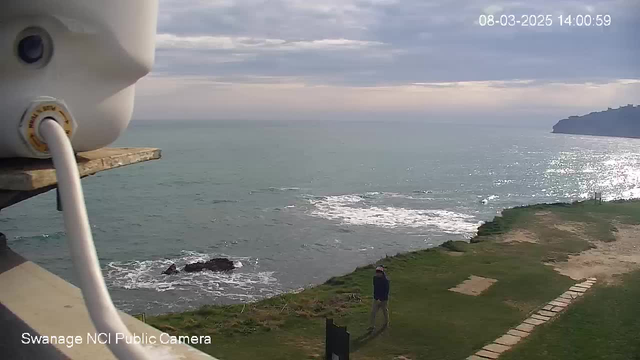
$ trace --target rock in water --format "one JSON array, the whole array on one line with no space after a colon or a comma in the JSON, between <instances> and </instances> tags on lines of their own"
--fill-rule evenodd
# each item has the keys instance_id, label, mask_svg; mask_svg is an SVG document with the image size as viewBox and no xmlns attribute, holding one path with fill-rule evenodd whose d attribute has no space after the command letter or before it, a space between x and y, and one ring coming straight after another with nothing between
<instances>
[{"instance_id":1,"label":"rock in water","mask_svg":"<svg viewBox=\"0 0 640 360\"><path fill-rule=\"evenodd\" d=\"M171 275L179 273L175 264L172 264L169 268L162 273L162 274Z\"/></svg>"},{"instance_id":2,"label":"rock in water","mask_svg":"<svg viewBox=\"0 0 640 360\"><path fill-rule=\"evenodd\" d=\"M231 260L223 258L216 258L218 259L213 259L207 262L207 264L209 264L207 268L208 268L213 271L230 271L236 268L234 264Z\"/></svg>"},{"instance_id":3,"label":"rock in water","mask_svg":"<svg viewBox=\"0 0 640 360\"><path fill-rule=\"evenodd\" d=\"M185 265L185 266L183 269L183 271L188 272L198 272L204 270L204 262L196 262L198 263L193 263Z\"/></svg>"},{"instance_id":4,"label":"rock in water","mask_svg":"<svg viewBox=\"0 0 640 360\"><path fill-rule=\"evenodd\" d=\"M197 272L205 270L205 269L213 271L232 271L235 267L232 260L224 258L216 258L210 260L206 262L200 262L188 264L184 267L184 271L189 272Z\"/></svg>"}]
</instances>

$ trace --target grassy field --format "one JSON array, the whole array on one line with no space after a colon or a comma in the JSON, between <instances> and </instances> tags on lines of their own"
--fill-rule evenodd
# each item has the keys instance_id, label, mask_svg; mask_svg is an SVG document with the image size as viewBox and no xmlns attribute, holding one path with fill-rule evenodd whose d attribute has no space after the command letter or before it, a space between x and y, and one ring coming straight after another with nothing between
<instances>
[{"instance_id":1,"label":"grassy field","mask_svg":"<svg viewBox=\"0 0 640 360\"><path fill-rule=\"evenodd\" d=\"M472 243L450 242L439 248L403 254L380 260L387 268L391 283L390 312L391 326L383 332L365 335L372 294L373 265L362 267L349 274L329 279L326 283L296 294L286 294L254 303L229 306L206 306L195 311L150 317L147 322L163 331L176 335L212 335L212 345L195 346L219 359L321 359L324 351L324 318L331 317L339 325L346 325L352 337L351 359L392 359L401 356L411 359L464 359L520 322L546 302L555 298L576 282L543 263L561 263L570 255L591 249L600 242L616 241L617 226L640 224L640 202L618 202L599 205L586 203L541 205L506 210L492 222L482 226ZM639 354L635 335L640 330L638 318L640 306L633 307L640 295L640 274L633 273L622 278L616 286L600 286L559 319L543 326L504 358L518 359L639 359L628 355L634 352ZM499 280L480 296L471 296L448 291L472 275ZM618 348L619 356L606 356Z\"/></svg>"},{"instance_id":2,"label":"grassy field","mask_svg":"<svg viewBox=\"0 0 640 360\"><path fill-rule=\"evenodd\" d=\"M621 278L624 286L598 286L555 321L544 326L543 330L534 332L526 341L505 355L501 360L536 360L540 359L553 360L578 359L587 360L603 359L612 360L640 360L640 342L637 337L640 332L640 309L638 305L640 297L640 272L636 271Z\"/></svg>"}]
</instances>

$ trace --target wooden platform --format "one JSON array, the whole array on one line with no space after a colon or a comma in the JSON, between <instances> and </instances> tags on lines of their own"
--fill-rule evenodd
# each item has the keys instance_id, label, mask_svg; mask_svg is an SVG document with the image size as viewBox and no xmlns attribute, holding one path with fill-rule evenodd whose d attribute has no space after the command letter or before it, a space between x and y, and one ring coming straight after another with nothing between
<instances>
[{"instance_id":1,"label":"wooden platform","mask_svg":"<svg viewBox=\"0 0 640 360\"><path fill-rule=\"evenodd\" d=\"M56 188L57 182L52 160L26 159L0 159L0 209L7 207L29 198ZM128 165L159 159L161 155L160 149L154 148L104 148L97 150L77 154L78 169L81 177L85 177L100 172Z\"/></svg>"}]
</instances>

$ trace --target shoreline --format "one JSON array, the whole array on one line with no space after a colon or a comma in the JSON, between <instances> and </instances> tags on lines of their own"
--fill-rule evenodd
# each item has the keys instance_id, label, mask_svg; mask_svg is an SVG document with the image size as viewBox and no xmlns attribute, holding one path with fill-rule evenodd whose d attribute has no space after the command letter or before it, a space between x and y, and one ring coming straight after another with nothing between
<instances>
[{"instance_id":1,"label":"shoreline","mask_svg":"<svg viewBox=\"0 0 640 360\"><path fill-rule=\"evenodd\" d=\"M640 136L633 136L613 135L592 134L578 133L558 132L552 131L551 134L573 135L580 136L587 136L602 137L613 138L632 139L640 139Z\"/></svg>"},{"instance_id":2,"label":"shoreline","mask_svg":"<svg viewBox=\"0 0 640 360\"><path fill-rule=\"evenodd\" d=\"M214 303L201 305L194 308L181 310L158 313L145 313L149 316L156 317L168 314L174 314L195 311L204 306L219 306L221 307L239 305L248 305L271 299L277 297L290 294L297 294L306 290L325 284L335 278L342 277L352 273L361 268L367 268L384 259L392 258L401 255L421 252L440 248L446 243L457 242L474 243L474 239L477 238L481 228L486 225L495 221L500 215L495 215L493 219L487 221L479 220L478 225L474 233L464 234L447 235L447 236L463 238L465 240L446 240L439 244L413 250L396 250L395 255L388 254L384 257L379 259L372 263L368 262L364 262L358 265L354 265L353 270L330 276L323 280L313 283L308 283L289 290L252 300L245 300L223 299ZM500 214L507 210L542 205L555 205L557 203L524 205L502 209Z\"/></svg>"},{"instance_id":3,"label":"shoreline","mask_svg":"<svg viewBox=\"0 0 640 360\"><path fill-rule=\"evenodd\" d=\"M596 205L591 201L528 205L503 210L500 215L480 226L477 235L468 241L448 241L437 247L389 256L378 261L386 266L392 283L390 307L392 327L366 344L351 344L356 359L378 359L380 354L417 358L465 358L521 321L546 302L556 297L575 283L574 277L597 270L575 260L584 254L591 256L601 247L624 246L633 237L623 238L640 226L640 200L619 200ZM288 293L250 303L219 306L208 305L195 310L149 317L149 324L172 335L211 335L214 343L197 348L220 358L241 359L266 358L289 359L320 359L323 352L325 318L332 318L342 326L347 326L353 338L364 333L368 325L373 264L369 264L296 293ZM473 296L449 291L471 277L489 278L493 285ZM616 279L618 269L611 263L611 274L598 274L603 284ZM244 343L252 344L251 348L240 346Z\"/></svg>"}]
</instances>

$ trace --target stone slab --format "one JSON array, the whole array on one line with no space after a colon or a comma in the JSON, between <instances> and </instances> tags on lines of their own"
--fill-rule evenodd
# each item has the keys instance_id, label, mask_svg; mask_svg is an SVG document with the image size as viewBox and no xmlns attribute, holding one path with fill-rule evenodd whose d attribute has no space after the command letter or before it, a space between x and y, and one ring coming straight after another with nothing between
<instances>
[{"instance_id":1,"label":"stone slab","mask_svg":"<svg viewBox=\"0 0 640 360\"><path fill-rule=\"evenodd\" d=\"M501 337L495 340L494 343L507 346L512 346L518 343L522 338L522 337L512 335L508 334L506 334Z\"/></svg>"},{"instance_id":2,"label":"stone slab","mask_svg":"<svg viewBox=\"0 0 640 360\"><path fill-rule=\"evenodd\" d=\"M476 355L482 358L491 359L496 359L501 355L497 353L484 350L483 350L476 352Z\"/></svg>"},{"instance_id":3,"label":"stone slab","mask_svg":"<svg viewBox=\"0 0 640 360\"><path fill-rule=\"evenodd\" d=\"M524 323L523 323L519 325L514 329L519 330L525 332L532 332L535 327L535 326L530 324Z\"/></svg>"},{"instance_id":4,"label":"stone slab","mask_svg":"<svg viewBox=\"0 0 640 360\"><path fill-rule=\"evenodd\" d=\"M564 298L560 297L554 300L554 301L562 303L569 305L571 302L571 300Z\"/></svg>"},{"instance_id":5,"label":"stone slab","mask_svg":"<svg viewBox=\"0 0 640 360\"><path fill-rule=\"evenodd\" d=\"M0 190L23 191L31 191L57 184L57 180L52 161L40 159L20 159L3 159L0 163ZM160 149L154 148L104 148L96 150L77 154L78 171L81 177L95 174L99 172L137 163L158 159L162 156Z\"/></svg>"},{"instance_id":6,"label":"stone slab","mask_svg":"<svg viewBox=\"0 0 640 360\"><path fill-rule=\"evenodd\" d=\"M565 294L569 294L573 299L578 298L576 297L580 296L580 293L572 291L569 291L565 292Z\"/></svg>"},{"instance_id":7,"label":"stone slab","mask_svg":"<svg viewBox=\"0 0 640 360\"><path fill-rule=\"evenodd\" d=\"M566 307L567 305L568 304L558 301L557 301L553 300L555 301L550 301L549 304L550 305L562 307Z\"/></svg>"},{"instance_id":8,"label":"stone slab","mask_svg":"<svg viewBox=\"0 0 640 360\"><path fill-rule=\"evenodd\" d=\"M542 308L544 309L542 310L549 311L554 307L552 305L548 305Z\"/></svg>"},{"instance_id":9,"label":"stone slab","mask_svg":"<svg viewBox=\"0 0 640 360\"><path fill-rule=\"evenodd\" d=\"M483 350L485 350L493 352L500 354L510 349L512 347L508 346L494 343L492 344L490 344L484 347Z\"/></svg>"},{"instance_id":10,"label":"stone slab","mask_svg":"<svg viewBox=\"0 0 640 360\"><path fill-rule=\"evenodd\" d=\"M565 303L556 301L552 301L548 304L560 307L565 307L568 305Z\"/></svg>"},{"instance_id":11,"label":"stone slab","mask_svg":"<svg viewBox=\"0 0 640 360\"><path fill-rule=\"evenodd\" d=\"M540 325L544 323L545 321L533 318L529 318L525 320L524 319L524 323L530 324L533 325Z\"/></svg>"},{"instance_id":12,"label":"stone slab","mask_svg":"<svg viewBox=\"0 0 640 360\"><path fill-rule=\"evenodd\" d=\"M543 316L538 314L534 314L530 316L533 318L539 320L546 321L550 320L550 317Z\"/></svg>"},{"instance_id":13,"label":"stone slab","mask_svg":"<svg viewBox=\"0 0 640 360\"><path fill-rule=\"evenodd\" d=\"M552 312L557 312L555 313L563 311L566 308L562 307L554 307L552 310Z\"/></svg>"},{"instance_id":14,"label":"stone slab","mask_svg":"<svg viewBox=\"0 0 640 360\"><path fill-rule=\"evenodd\" d=\"M588 290L591 286L587 284L577 284L573 286L583 288Z\"/></svg>"},{"instance_id":15,"label":"stone slab","mask_svg":"<svg viewBox=\"0 0 640 360\"><path fill-rule=\"evenodd\" d=\"M541 310L537 312L539 313L537 314L548 317L552 317L556 314L554 313L549 311ZM551 308L553 309L553 305Z\"/></svg>"},{"instance_id":16,"label":"stone slab","mask_svg":"<svg viewBox=\"0 0 640 360\"><path fill-rule=\"evenodd\" d=\"M588 278L588 280L593 281L597 281L597 278L593 277L589 277L591 278Z\"/></svg>"},{"instance_id":17,"label":"stone slab","mask_svg":"<svg viewBox=\"0 0 640 360\"><path fill-rule=\"evenodd\" d=\"M474 296L478 296L498 281L495 279L487 278L471 275L468 279L459 284L455 287L448 290L450 291L457 292L462 294Z\"/></svg>"},{"instance_id":18,"label":"stone slab","mask_svg":"<svg viewBox=\"0 0 640 360\"><path fill-rule=\"evenodd\" d=\"M573 298L570 294L566 293L562 293L564 294L560 295L560 299L561 298L569 300L572 300Z\"/></svg>"},{"instance_id":19,"label":"stone slab","mask_svg":"<svg viewBox=\"0 0 640 360\"><path fill-rule=\"evenodd\" d=\"M574 286L569 289L571 291L572 291L576 292L581 293L585 292L587 289L575 286Z\"/></svg>"},{"instance_id":20,"label":"stone slab","mask_svg":"<svg viewBox=\"0 0 640 360\"><path fill-rule=\"evenodd\" d=\"M527 337L529 334L529 332L526 332L515 329L512 329L508 331L507 334L520 337L523 338Z\"/></svg>"}]
</instances>

